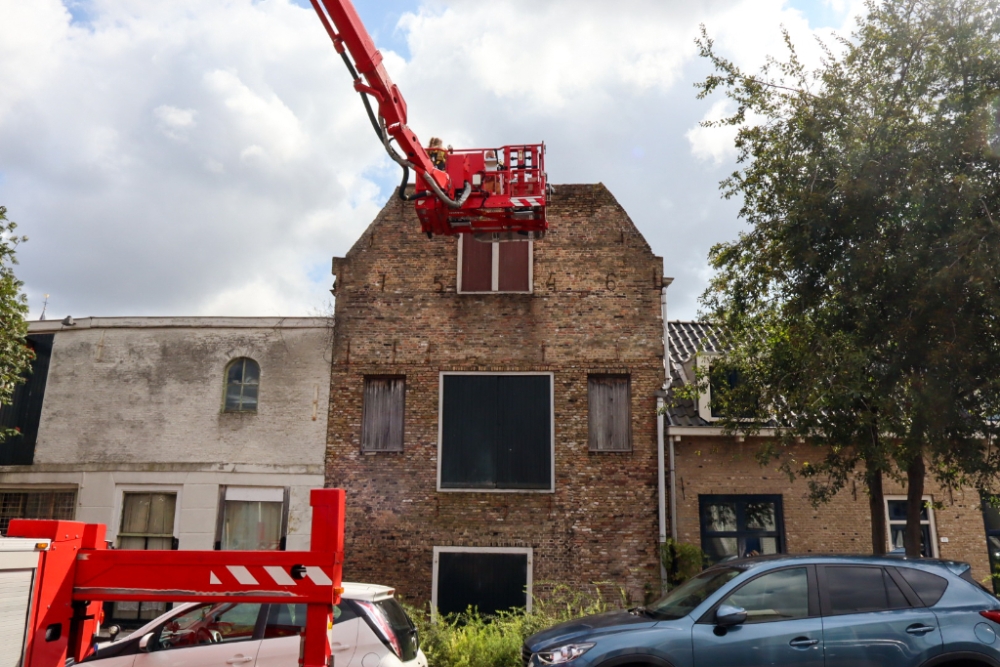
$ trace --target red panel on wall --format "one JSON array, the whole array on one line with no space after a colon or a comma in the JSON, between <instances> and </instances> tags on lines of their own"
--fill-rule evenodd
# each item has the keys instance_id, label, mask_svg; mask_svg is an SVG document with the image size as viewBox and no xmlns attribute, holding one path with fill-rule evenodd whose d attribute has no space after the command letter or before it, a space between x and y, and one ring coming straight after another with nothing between
<instances>
[{"instance_id":1,"label":"red panel on wall","mask_svg":"<svg viewBox=\"0 0 1000 667\"><path fill-rule=\"evenodd\" d=\"M499 257L499 281L498 290L504 292L526 292L530 290L529 281L529 242L507 242L499 244L500 248Z\"/></svg>"},{"instance_id":2,"label":"red panel on wall","mask_svg":"<svg viewBox=\"0 0 1000 667\"><path fill-rule=\"evenodd\" d=\"M487 292L492 290L492 243L484 243L474 240L470 234L463 234L461 238L462 248L462 292Z\"/></svg>"}]
</instances>

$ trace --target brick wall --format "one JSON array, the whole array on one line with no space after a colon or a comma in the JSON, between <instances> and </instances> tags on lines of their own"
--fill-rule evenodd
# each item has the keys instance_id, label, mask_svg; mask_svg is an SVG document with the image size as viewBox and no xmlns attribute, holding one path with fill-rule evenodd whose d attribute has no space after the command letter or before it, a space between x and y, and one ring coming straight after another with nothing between
<instances>
[{"instance_id":1,"label":"brick wall","mask_svg":"<svg viewBox=\"0 0 1000 667\"><path fill-rule=\"evenodd\" d=\"M807 483L800 478L792 482L777 469L777 462L762 468L754 457L761 443L753 438L739 443L734 437L683 437L675 446L678 530L680 540L697 544L701 544L698 494L782 494L787 552L792 553L871 553L871 526L868 499L862 482L851 482L830 502L815 508L809 503ZM974 577L982 582L988 575L989 569L983 518L976 492L970 489L948 492L928 478L924 490L939 507L934 513L938 553L941 558L964 561L972 564ZM800 462L820 459L821 450L804 445L790 450L787 454ZM884 483L884 495L906 496L905 485L887 478Z\"/></svg>"},{"instance_id":2,"label":"brick wall","mask_svg":"<svg viewBox=\"0 0 1000 667\"><path fill-rule=\"evenodd\" d=\"M411 206L392 199L343 260L335 260L337 302L326 467L328 485L348 488L346 579L392 584L412 601L430 600L433 546L532 546L536 594L549 581L583 587L598 581L614 581L640 599L647 589L658 589L655 390L662 384L662 323L659 310L662 264L604 185L559 185L549 205L550 233L534 245L532 294L457 294L457 239L422 236ZM439 383L442 371L549 372L554 376L555 491L540 493L437 492ZM630 373L633 452L612 454L588 452L587 377L589 373ZM406 375L404 452L367 455L360 452L363 382L365 374Z\"/></svg>"}]
</instances>

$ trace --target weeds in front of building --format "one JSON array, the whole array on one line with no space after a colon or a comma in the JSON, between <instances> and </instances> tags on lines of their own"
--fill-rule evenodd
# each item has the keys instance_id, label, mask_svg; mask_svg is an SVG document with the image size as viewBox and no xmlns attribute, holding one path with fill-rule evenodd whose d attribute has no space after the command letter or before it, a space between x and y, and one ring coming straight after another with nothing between
<instances>
[{"instance_id":1,"label":"weeds in front of building","mask_svg":"<svg viewBox=\"0 0 1000 667\"><path fill-rule=\"evenodd\" d=\"M533 597L532 612L521 609L499 612L493 615L483 615L473 608L464 613L432 617L428 609L407 607L407 612L418 628L421 647L427 657L429 664L435 667L522 667L521 651L525 638L552 625L584 616L636 605L624 588L601 582L594 584L593 590L580 591L561 584L553 584L545 594ZM616 595L609 598L606 592L610 589L616 591Z\"/></svg>"}]
</instances>

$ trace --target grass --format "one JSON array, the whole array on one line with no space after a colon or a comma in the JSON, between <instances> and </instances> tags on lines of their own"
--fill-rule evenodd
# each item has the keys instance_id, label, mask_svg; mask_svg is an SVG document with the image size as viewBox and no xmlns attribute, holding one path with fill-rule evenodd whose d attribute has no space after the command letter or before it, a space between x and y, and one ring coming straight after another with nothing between
<instances>
[{"instance_id":1,"label":"grass","mask_svg":"<svg viewBox=\"0 0 1000 667\"><path fill-rule=\"evenodd\" d=\"M433 618L428 610L408 607L407 611L419 629L421 645L431 667L522 667L521 650L525 638L552 625L583 616L625 607L629 602L622 593L616 604L609 603L602 594L600 586L595 586L593 593L581 592L563 585L553 585L545 595L534 598L532 611L516 610L485 616L471 608L465 613Z\"/></svg>"}]
</instances>

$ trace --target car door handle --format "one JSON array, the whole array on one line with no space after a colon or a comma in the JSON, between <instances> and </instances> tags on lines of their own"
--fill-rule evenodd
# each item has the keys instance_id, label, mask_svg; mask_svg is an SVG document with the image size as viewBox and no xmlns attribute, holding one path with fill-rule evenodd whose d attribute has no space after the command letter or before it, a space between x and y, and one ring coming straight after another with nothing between
<instances>
[{"instance_id":1,"label":"car door handle","mask_svg":"<svg viewBox=\"0 0 1000 667\"><path fill-rule=\"evenodd\" d=\"M344 651L350 649L350 645L345 644L338 642L332 642L330 645L332 651Z\"/></svg>"},{"instance_id":2,"label":"car door handle","mask_svg":"<svg viewBox=\"0 0 1000 667\"><path fill-rule=\"evenodd\" d=\"M931 626L920 624L915 624L906 628L906 632L910 634L917 635L922 635L932 631L936 629L935 626Z\"/></svg>"},{"instance_id":3,"label":"car door handle","mask_svg":"<svg viewBox=\"0 0 1000 667\"><path fill-rule=\"evenodd\" d=\"M242 664L248 662L252 662L255 658L238 655L225 661L228 664L234 665L237 664Z\"/></svg>"},{"instance_id":4,"label":"car door handle","mask_svg":"<svg viewBox=\"0 0 1000 667\"><path fill-rule=\"evenodd\" d=\"M789 646L796 648L804 648L808 647L813 646L819 643L819 639L810 639L806 637L797 637L789 642Z\"/></svg>"}]
</instances>

